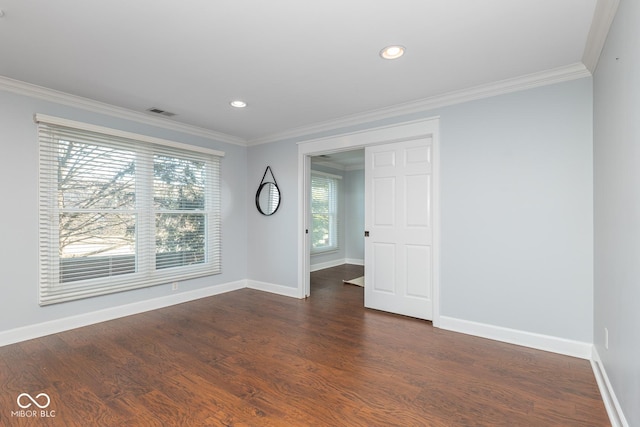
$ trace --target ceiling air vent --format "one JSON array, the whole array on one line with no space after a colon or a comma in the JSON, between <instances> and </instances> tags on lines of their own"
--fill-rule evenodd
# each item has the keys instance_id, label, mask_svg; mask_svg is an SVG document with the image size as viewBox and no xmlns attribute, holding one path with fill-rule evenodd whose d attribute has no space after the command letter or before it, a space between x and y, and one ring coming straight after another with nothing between
<instances>
[{"instance_id":1,"label":"ceiling air vent","mask_svg":"<svg viewBox=\"0 0 640 427\"><path fill-rule=\"evenodd\" d=\"M170 112L157 108L154 107L152 108L147 109L147 111L155 114L162 115L167 117L171 117L177 115L174 113Z\"/></svg>"}]
</instances>

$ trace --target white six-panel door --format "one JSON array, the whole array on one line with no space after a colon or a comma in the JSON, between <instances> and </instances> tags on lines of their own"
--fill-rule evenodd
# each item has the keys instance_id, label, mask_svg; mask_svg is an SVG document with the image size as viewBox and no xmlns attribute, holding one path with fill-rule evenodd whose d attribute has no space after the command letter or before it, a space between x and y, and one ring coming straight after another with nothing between
<instances>
[{"instance_id":1,"label":"white six-panel door","mask_svg":"<svg viewBox=\"0 0 640 427\"><path fill-rule=\"evenodd\" d=\"M365 147L365 307L429 320L433 319L433 227L432 162L433 152L432 139L428 137L416 140Z\"/></svg>"}]
</instances>

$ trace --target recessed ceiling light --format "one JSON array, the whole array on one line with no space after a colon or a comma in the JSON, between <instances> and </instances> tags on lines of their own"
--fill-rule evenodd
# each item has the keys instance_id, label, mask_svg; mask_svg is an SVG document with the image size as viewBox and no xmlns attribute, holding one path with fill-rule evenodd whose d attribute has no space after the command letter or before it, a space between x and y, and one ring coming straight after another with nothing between
<instances>
[{"instance_id":1,"label":"recessed ceiling light","mask_svg":"<svg viewBox=\"0 0 640 427\"><path fill-rule=\"evenodd\" d=\"M395 59L399 58L404 54L405 50L406 49L402 46L398 45L394 45L386 47L380 51L380 56L384 59Z\"/></svg>"},{"instance_id":2,"label":"recessed ceiling light","mask_svg":"<svg viewBox=\"0 0 640 427\"><path fill-rule=\"evenodd\" d=\"M235 108L243 108L247 106L247 103L243 101L239 100L235 100L230 102L230 105Z\"/></svg>"}]
</instances>

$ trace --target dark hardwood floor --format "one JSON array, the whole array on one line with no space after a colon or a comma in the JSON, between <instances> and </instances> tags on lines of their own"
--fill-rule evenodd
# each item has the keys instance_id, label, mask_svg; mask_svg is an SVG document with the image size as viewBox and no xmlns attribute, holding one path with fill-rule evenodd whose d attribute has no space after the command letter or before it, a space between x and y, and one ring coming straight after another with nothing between
<instances>
[{"instance_id":1,"label":"dark hardwood floor","mask_svg":"<svg viewBox=\"0 0 640 427\"><path fill-rule=\"evenodd\" d=\"M608 426L609 422L588 361L454 333L433 328L429 322L363 309L363 288L341 283L362 274L362 267L347 265L312 273L312 298L299 300L246 289L28 341L0 348L0 426L461 426ZM51 399L45 415L33 404L24 411L36 409L37 417L19 417L18 397L22 393L29 393L42 407L46 404L45 392ZM25 406L31 401L24 395L20 402Z\"/></svg>"}]
</instances>

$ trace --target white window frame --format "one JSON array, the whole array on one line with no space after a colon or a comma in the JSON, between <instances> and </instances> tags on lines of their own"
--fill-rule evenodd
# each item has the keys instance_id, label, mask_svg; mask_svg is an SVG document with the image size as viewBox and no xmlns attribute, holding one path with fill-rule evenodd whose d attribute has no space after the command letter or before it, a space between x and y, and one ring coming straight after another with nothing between
<instances>
[{"instance_id":1,"label":"white window frame","mask_svg":"<svg viewBox=\"0 0 640 427\"><path fill-rule=\"evenodd\" d=\"M197 277L221 273L220 210L220 161L225 152L108 128L40 114L36 114L34 118L38 126L40 170L39 187L39 305L46 305L180 281ZM146 164L139 176L136 169L136 207L130 210L138 219L136 223L136 272L62 283L60 275L59 234L60 210L58 204L58 185L55 173L58 167L56 152L58 143L55 134L65 129L88 135L99 135L107 146L110 140L127 143L127 149L136 153L136 160ZM156 268L155 225L156 215L159 211L153 208L153 161L155 154L179 158L183 156L205 163L205 208L198 210L180 211L180 213L201 213L205 218L205 258L203 262L167 268ZM138 197L138 191L144 192L145 196Z\"/></svg>"}]
</instances>

